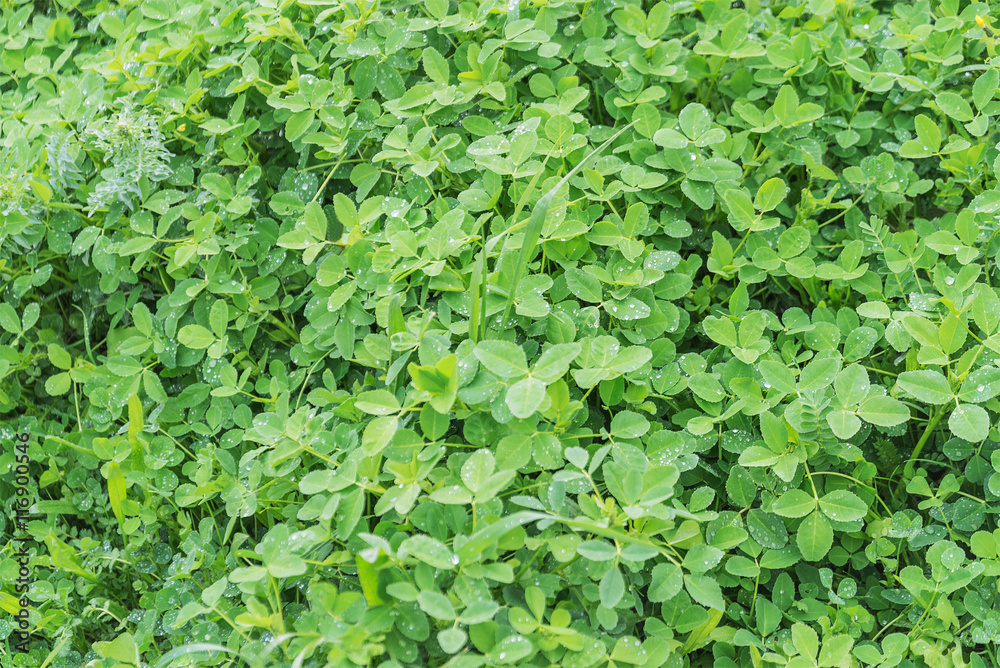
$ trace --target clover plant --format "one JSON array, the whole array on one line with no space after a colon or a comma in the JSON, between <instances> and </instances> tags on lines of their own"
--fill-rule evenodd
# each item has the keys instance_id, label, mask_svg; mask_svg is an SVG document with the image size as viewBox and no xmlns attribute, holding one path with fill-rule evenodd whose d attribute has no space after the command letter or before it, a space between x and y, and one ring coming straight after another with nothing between
<instances>
[{"instance_id":1,"label":"clover plant","mask_svg":"<svg viewBox=\"0 0 1000 668\"><path fill-rule=\"evenodd\" d=\"M999 64L991 5L963 0L184 0L3 0L0 16L0 492L15 498L15 434L30 433L31 518L3 514L0 608L17 614L18 549L30 546L30 643L17 645L13 616L0 621L3 666L156 666L548 668L817 667L997 668L1000 639L1000 293Z\"/></svg>"}]
</instances>

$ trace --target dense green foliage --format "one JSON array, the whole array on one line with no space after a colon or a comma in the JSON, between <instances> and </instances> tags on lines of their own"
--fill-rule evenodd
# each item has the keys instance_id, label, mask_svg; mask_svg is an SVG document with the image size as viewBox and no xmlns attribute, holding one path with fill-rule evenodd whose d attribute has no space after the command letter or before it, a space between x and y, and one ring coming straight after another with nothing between
<instances>
[{"instance_id":1,"label":"dense green foliage","mask_svg":"<svg viewBox=\"0 0 1000 668\"><path fill-rule=\"evenodd\" d=\"M32 521L32 652L15 655L9 619L0 620L2 666L538 667L996 667L1000 636L1000 431L1000 279L999 74L987 4L848 0L656 2L649 0L258 0L0 0L0 436L28 430L38 517ZM0 556L4 614L15 612L13 542ZM0 453L0 493L14 497L13 451ZM0 519L3 536L17 534L10 512Z\"/></svg>"}]
</instances>

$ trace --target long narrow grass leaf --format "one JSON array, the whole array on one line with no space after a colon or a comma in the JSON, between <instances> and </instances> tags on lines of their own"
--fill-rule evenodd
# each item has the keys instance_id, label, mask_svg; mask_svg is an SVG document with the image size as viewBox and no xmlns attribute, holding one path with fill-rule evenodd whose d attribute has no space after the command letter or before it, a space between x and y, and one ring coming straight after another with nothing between
<instances>
[{"instance_id":1,"label":"long narrow grass leaf","mask_svg":"<svg viewBox=\"0 0 1000 668\"><path fill-rule=\"evenodd\" d=\"M485 262L485 247L478 254L475 264L472 269L470 282L469 295L470 312L469 321L469 338L473 343L477 343L480 339L480 323L481 313L485 305L484 301L481 296L483 280L483 269Z\"/></svg>"},{"instance_id":2,"label":"long narrow grass leaf","mask_svg":"<svg viewBox=\"0 0 1000 668\"><path fill-rule=\"evenodd\" d=\"M574 175L588 164L624 132L635 124L635 120L619 130L576 165L552 188L539 199L534 208L527 224L510 286L509 286L506 304L501 322L500 331L505 330L516 295L516 290L529 262L533 259L551 203L557 193Z\"/></svg>"},{"instance_id":3,"label":"long narrow grass leaf","mask_svg":"<svg viewBox=\"0 0 1000 668\"><path fill-rule=\"evenodd\" d=\"M232 654L244 661L249 665L249 662L237 651L224 646L212 643L195 643L177 647L163 654L155 665L155 668L165 668L170 665L176 660L188 655L203 652L219 652Z\"/></svg>"},{"instance_id":4,"label":"long narrow grass leaf","mask_svg":"<svg viewBox=\"0 0 1000 668\"><path fill-rule=\"evenodd\" d=\"M389 330L390 346L389 369L391 369L398 356L391 348L391 344L393 335L405 332L405 321L402 313L401 304L401 294L397 294L392 297L389 307ZM396 375L390 376L387 372L386 383L390 388L392 392L398 389L395 381Z\"/></svg>"}]
</instances>

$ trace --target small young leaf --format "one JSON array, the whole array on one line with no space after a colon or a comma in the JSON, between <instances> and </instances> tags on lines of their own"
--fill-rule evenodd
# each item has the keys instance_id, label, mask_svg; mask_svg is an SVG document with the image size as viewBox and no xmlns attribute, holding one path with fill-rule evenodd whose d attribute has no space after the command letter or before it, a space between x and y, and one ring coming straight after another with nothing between
<instances>
[{"instance_id":1,"label":"small young leaf","mask_svg":"<svg viewBox=\"0 0 1000 668\"><path fill-rule=\"evenodd\" d=\"M819 505L823 512L831 519L844 522L860 519L867 513L867 506L853 493L843 490L838 490L826 494L819 499Z\"/></svg>"},{"instance_id":2,"label":"small young leaf","mask_svg":"<svg viewBox=\"0 0 1000 668\"><path fill-rule=\"evenodd\" d=\"M702 575L684 575L684 585L686 590L693 600L699 604L708 608L724 611L725 605L720 586L716 580L711 577Z\"/></svg>"},{"instance_id":3,"label":"small young leaf","mask_svg":"<svg viewBox=\"0 0 1000 668\"><path fill-rule=\"evenodd\" d=\"M554 345L545 350L533 366L531 370L531 376L547 383L551 383L563 377L569 369L569 365L577 358L581 350L580 343L564 343Z\"/></svg>"},{"instance_id":4,"label":"small young leaf","mask_svg":"<svg viewBox=\"0 0 1000 668\"><path fill-rule=\"evenodd\" d=\"M828 520L817 510L805 518L798 528L795 541L804 560L816 562L826 556L832 546L833 538L833 530Z\"/></svg>"},{"instance_id":5,"label":"small young leaf","mask_svg":"<svg viewBox=\"0 0 1000 668\"><path fill-rule=\"evenodd\" d=\"M525 419L532 416L542 403L545 398L545 384L539 379L531 377L521 379L509 387L506 397L506 403L515 417Z\"/></svg>"},{"instance_id":6,"label":"small young leaf","mask_svg":"<svg viewBox=\"0 0 1000 668\"><path fill-rule=\"evenodd\" d=\"M800 489L791 489L776 500L772 507L772 511L777 514L784 517L797 518L804 517L810 513L815 509L817 501L812 495Z\"/></svg>"},{"instance_id":7,"label":"small young leaf","mask_svg":"<svg viewBox=\"0 0 1000 668\"><path fill-rule=\"evenodd\" d=\"M985 440L989 433L990 427L990 417L986 410L980 406L972 404L961 404L952 411L948 423L949 428L954 435L967 441L975 443Z\"/></svg>"},{"instance_id":8,"label":"small young leaf","mask_svg":"<svg viewBox=\"0 0 1000 668\"><path fill-rule=\"evenodd\" d=\"M776 177L770 179L761 185L757 192L754 204L757 209L763 212L767 212L776 208L784 199L787 194L788 189L785 183L782 179Z\"/></svg>"},{"instance_id":9,"label":"small young leaf","mask_svg":"<svg viewBox=\"0 0 1000 668\"><path fill-rule=\"evenodd\" d=\"M921 370L919 371L909 371L901 373L897 379L898 386L909 394L924 402L935 404L942 404L953 400L954 394L950 385L947 380L940 372L933 370Z\"/></svg>"},{"instance_id":10,"label":"small young leaf","mask_svg":"<svg viewBox=\"0 0 1000 668\"><path fill-rule=\"evenodd\" d=\"M193 349L202 349L207 348L215 342L216 338L209 330L199 325L185 325L178 333L178 339L181 344Z\"/></svg>"},{"instance_id":11,"label":"small young leaf","mask_svg":"<svg viewBox=\"0 0 1000 668\"><path fill-rule=\"evenodd\" d=\"M496 340L479 342L474 351L474 355L488 370L503 379L511 379L525 375L528 371L527 361L523 349L519 346L511 342Z\"/></svg>"},{"instance_id":12,"label":"small young leaf","mask_svg":"<svg viewBox=\"0 0 1000 668\"><path fill-rule=\"evenodd\" d=\"M605 573L599 584L599 591L601 603L605 608L614 608L622 598L625 591L625 586L624 579L621 572L618 567L614 566Z\"/></svg>"},{"instance_id":13,"label":"small young leaf","mask_svg":"<svg viewBox=\"0 0 1000 668\"><path fill-rule=\"evenodd\" d=\"M817 665L816 660L819 650L819 638L815 630L805 624L796 622L792 626L792 643L796 650L807 660L813 665Z\"/></svg>"},{"instance_id":14,"label":"small young leaf","mask_svg":"<svg viewBox=\"0 0 1000 668\"><path fill-rule=\"evenodd\" d=\"M909 408L899 400L883 396L875 396L867 399L860 405L857 414L866 421L882 427L892 427L906 422L911 416Z\"/></svg>"},{"instance_id":15,"label":"small young leaf","mask_svg":"<svg viewBox=\"0 0 1000 668\"><path fill-rule=\"evenodd\" d=\"M968 103L959 95L953 92L942 92L936 96L935 101L940 108L949 116L954 119L961 122L971 121L973 117L972 110Z\"/></svg>"},{"instance_id":16,"label":"small young leaf","mask_svg":"<svg viewBox=\"0 0 1000 668\"><path fill-rule=\"evenodd\" d=\"M393 394L385 390L375 390L362 393L358 396L355 402L355 407L366 413L374 415L387 415L395 413L400 410L400 405Z\"/></svg>"}]
</instances>

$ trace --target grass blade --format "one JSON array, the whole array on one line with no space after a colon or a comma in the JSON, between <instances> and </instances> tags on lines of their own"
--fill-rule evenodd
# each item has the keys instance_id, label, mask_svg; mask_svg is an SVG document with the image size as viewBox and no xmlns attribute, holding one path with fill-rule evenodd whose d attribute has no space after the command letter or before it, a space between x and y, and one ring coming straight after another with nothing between
<instances>
[{"instance_id":1,"label":"grass blade","mask_svg":"<svg viewBox=\"0 0 1000 668\"><path fill-rule=\"evenodd\" d=\"M401 307L402 299L401 295L397 292L391 299L389 307L389 328L390 350L389 369L398 356L391 348L392 336L406 331L405 320L403 316ZM387 374L386 382L391 391L395 392L398 388L395 378Z\"/></svg>"},{"instance_id":2,"label":"grass blade","mask_svg":"<svg viewBox=\"0 0 1000 668\"><path fill-rule=\"evenodd\" d=\"M534 208L528 222L516 264L515 271L509 290L500 329L502 331L506 330L511 308L515 298L517 286L525 271L528 263L532 260L538 244L550 204L556 193L580 170L636 122L634 121L620 129L611 137L594 150L575 166L551 189L539 199Z\"/></svg>"},{"instance_id":3,"label":"grass blade","mask_svg":"<svg viewBox=\"0 0 1000 668\"><path fill-rule=\"evenodd\" d=\"M485 305L480 293L482 288L485 259L485 247L479 253L471 273L469 293L470 305L469 328L469 338L474 343L478 343L481 313Z\"/></svg>"},{"instance_id":4,"label":"grass blade","mask_svg":"<svg viewBox=\"0 0 1000 668\"><path fill-rule=\"evenodd\" d=\"M175 660L187 655L202 652L219 652L232 654L249 664L240 653L235 650L221 645L209 643L195 643L178 647L171 650L164 654L155 665L155 668L165 668L170 665Z\"/></svg>"}]
</instances>

